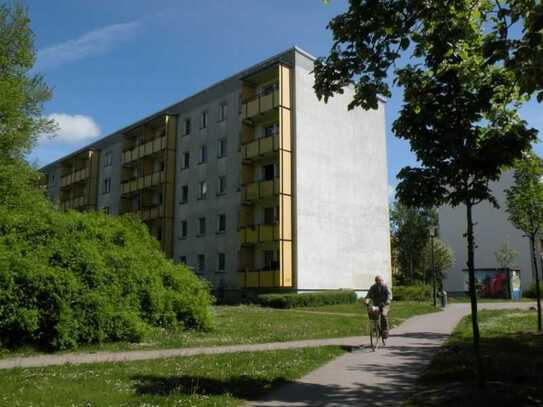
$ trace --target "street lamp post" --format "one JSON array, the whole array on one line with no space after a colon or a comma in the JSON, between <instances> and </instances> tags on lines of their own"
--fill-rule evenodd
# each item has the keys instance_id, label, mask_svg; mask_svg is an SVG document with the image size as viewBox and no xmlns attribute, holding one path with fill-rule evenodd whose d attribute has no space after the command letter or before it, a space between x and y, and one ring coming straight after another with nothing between
<instances>
[{"instance_id":1,"label":"street lamp post","mask_svg":"<svg viewBox=\"0 0 543 407\"><path fill-rule=\"evenodd\" d=\"M436 230L435 226L431 226L430 229L431 251L431 259L432 275L433 297L433 304L435 308L437 305L436 278L436 274L434 256L434 239Z\"/></svg>"}]
</instances>

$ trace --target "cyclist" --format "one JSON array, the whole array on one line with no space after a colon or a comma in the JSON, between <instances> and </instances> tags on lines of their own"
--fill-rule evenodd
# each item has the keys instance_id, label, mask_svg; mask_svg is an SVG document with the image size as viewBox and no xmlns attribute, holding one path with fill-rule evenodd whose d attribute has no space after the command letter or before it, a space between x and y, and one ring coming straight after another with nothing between
<instances>
[{"instance_id":1,"label":"cyclist","mask_svg":"<svg viewBox=\"0 0 543 407\"><path fill-rule=\"evenodd\" d=\"M375 284L370 287L364 301L367 305L371 299L374 306L378 306L380 311L382 315L382 335L385 340L388 336L388 330L389 326L388 321L388 314L392 297L391 291L385 283L383 276L375 276Z\"/></svg>"}]
</instances>

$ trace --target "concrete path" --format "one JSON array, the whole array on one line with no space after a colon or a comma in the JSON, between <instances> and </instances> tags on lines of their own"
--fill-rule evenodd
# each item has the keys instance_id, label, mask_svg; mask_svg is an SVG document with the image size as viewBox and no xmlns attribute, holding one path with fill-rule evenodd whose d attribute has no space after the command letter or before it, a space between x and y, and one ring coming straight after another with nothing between
<instances>
[{"instance_id":1,"label":"concrete path","mask_svg":"<svg viewBox=\"0 0 543 407\"><path fill-rule=\"evenodd\" d=\"M469 313L469 304L453 304L441 312L412 317L397 328L391 330L386 347L373 352L367 348L350 352L336 359L292 384L283 387L269 394L260 400L249 402L248 405L262 407L281 406L398 406L404 401L414 382L459 321ZM534 304L528 303L485 303L479 305L479 309L528 308Z\"/></svg>"}]
</instances>

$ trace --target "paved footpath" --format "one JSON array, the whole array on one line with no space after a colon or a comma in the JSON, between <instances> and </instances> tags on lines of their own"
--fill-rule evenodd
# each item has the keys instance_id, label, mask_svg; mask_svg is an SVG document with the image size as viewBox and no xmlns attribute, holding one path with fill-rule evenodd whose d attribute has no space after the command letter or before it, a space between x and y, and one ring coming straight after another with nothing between
<instances>
[{"instance_id":1,"label":"paved footpath","mask_svg":"<svg viewBox=\"0 0 543 407\"><path fill-rule=\"evenodd\" d=\"M459 321L470 312L468 304L451 304L444 311L412 317L395 329L391 330L386 348L382 348L374 352L368 349L356 350L341 356L297 381L270 393L260 400L248 403L248 405L258 407L282 406L398 406L404 401L414 382ZM527 308L534 305L530 303L479 303L479 309Z\"/></svg>"}]
</instances>

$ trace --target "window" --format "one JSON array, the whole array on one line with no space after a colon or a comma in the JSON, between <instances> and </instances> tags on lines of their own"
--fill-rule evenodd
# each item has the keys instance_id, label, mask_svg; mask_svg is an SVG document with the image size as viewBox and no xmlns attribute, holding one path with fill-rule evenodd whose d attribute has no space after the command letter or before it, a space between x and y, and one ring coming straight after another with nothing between
<instances>
[{"instance_id":1,"label":"window","mask_svg":"<svg viewBox=\"0 0 543 407\"><path fill-rule=\"evenodd\" d=\"M226 215L224 214L219 214L217 218L217 231L218 233L222 233L225 232L226 226Z\"/></svg>"},{"instance_id":2,"label":"window","mask_svg":"<svg viewBox=\"0 0 543 407\"><path fill-rule=\"evenodd\" d=\"M263 96L273 93L273 92L278 90L278 84L276 81L275 83L269 84L262 87L260 91L260 95Z\"/></svg>"},{"instance_id":3,"label":"window","mask_svg":"<svg viewBox=\"0 0 543 407\"><path fill-rule=\"evenodd\" d=\"M179 262L186 265L187 263L187 257L185 256L180 256L179 258Z\"/></svg>"},{"instance_id":4,"label":"window","mask_svg":"<svg viewBox=\"0 0 543 407\"><path fill-rule=\"evenodd\" d=\"M201 254L199 254L198 257L198 272L204 272L205 270L205 255Z\"/></svg>"},{"instance_id":5,"label":"window","mask_svg":"<svg viewBox=\"0 0 543 407\"><path fill-rule=\"evenodd\" d=\"M264 253L264 270L270 271L273 270L274 262L274 254L273 250L265 250Z\"/></svg>"},{"instance_id":6,"label":"window","mask_svg":"<svg viewBox=\"0 0 543 407\"><path fill-rule=\"evenodd\" d=\"M262 168L263 175L263 179L266 181L271 180L274 178L274 164L267 164L269 165L264 165Z\"/></svg>"},{"instance_id":7,"label":"window","mask_svg":"<svg viewBox=\"0 0 543 407\"><path fill-rule=\"evenodd\" d=\"M191 122L190 118L188 118L184 120L184 130L183 134L186 136L190 135L191 131Z\"/></svg>"},{"instance_id":8,"label":"window","mask_svg":"<svg viewBox=\"0 0 543 407\"><path fill-rule=\"evenodd\" d=\"M270 225L275 223L275 214L274 207L267 207L265 208L264 209L264 224Z\"/></svg>"},{"instance_id":9,"label":"window","mask_svg":"<svg viewBox=\"0 0 543 407\"><path fill-rule=\"evenodd\" d=\"M157 232L156 237L158 241L162 241L162 227L159 225L158 227L157 225L156 234Z\"/></svg>"},{"instance_id":10,"label":"window","mask_svg":"<svg viewBox=\"0 0 543 407\"><path fill-rule=\"evenodd\" d=\"M182 220L180 226L181 229L180 234L180 238L187 238L188 234L188 223L186 220Z\"/></svg>"},{"instance_id":11,"label":"window","mask_svg":"<svg viewBox=\"0 0 543 407\"><path fill-rule=\"evenodd\" d=\"M221 158L226 156L227 150L227 140L226 138L222 138L218 140L218 158Z\"/></svg>"},{"instance_id":12,"label":"window","mask_svg":"<svg viewBox=\"0 0 543 407\"><path fill-rule=\"evenodd\" d=\"M112 152L110 151L106 152L105 151L104 158L104 167L108 167L112 165Z\"/></svg>"},{"instance_id":13,"label":"window","mask_svg":"<svg viewBox=\"0 0 543 407\"><path fill-rule=\"evenodd\" d=\"M200 200L205 200L207 196L207 182L205 181L203 181L199 183L198 198Z\"/></svg>"},{"instance_id":14,"label":"window","mask_svg":"<svg viewBox=\"0 0 543 407\"><path fill-rule=\"evenodd\" d=\"M218 252L218 271L222 272L225 271L225 262L226 258L225 257L225 253L220 252L219 254Z\"/></svg>"},{"instance_id":15,"label":"window","mask_svg":"<svg viewBox=\"0 0 543 407\"><path fill-rule=\"evenodd\" d=\"M208 113L209 112L205 111L201 113L200 128L203 129L207 128L208 120Z\"/></svg>"},{"instance_id":16,"label":"window","mask_svg":"<svg viewBox=\"0 0 543 407\"><path fill-rule=\"evenodd\" d=\"M206 218L204 217L200 217L202 218L198 218L198 235L201 236L205 235L206 231Z\"/></svg>"},{"instance_id":17,"label":"window","mask_svg":"<svg viewBox=\"0 0 543 407\"><path fill-rule=\"evenodd\" d=\"M227 113L227 109L228 105L226 103L222 103L220 104L219 105L219 121L223 121L226 119Z\"/></svg>"},{"instance_id":18,"label":"window","mask_svg":"<svg viewBox=\"0 0 543 407\"><path fill-rule=\"evenodd\" d=\"M189 168L190 164L190 153L191 152L187 151L183 153L182 165L182 169L184 169Z\"/></svg>"},{"instance_id":19,"label":"window","mask_svg":"<svg viewBox=\"0 0 543 407\"><path fill-rule=\"evenodd\" d=\"M56 175L54 174L49 174L49 183L51 186L55 186L56 184Z\"/></svg>"},{"instance_id":20,"label":"window","mask_svg":"<svg viewBox=\"0 0 543 407\"><path fill-rule=\"evenodd\" d=\"M200 148L199 161L200 164L207 162L207 147L206 145L202 145Z\"/></svg>"},{"instance_id":21,"label":"window","mask_svg":"<svg viewBox=\"0 0 543 407\"><path fill-rule=\"evenodd\" d=\"M181 204L186 204L188 201L188 185L183 185L181 191Z\"/></svg>"},{"instance_id":22,"label":"window","mask_svg":"<svg viewBox=\"0 0 543 407\"><path fill-rule=\"evenodd\" d=\"M278 124L277 123L273 123L275 124L269 125L264 127L264 137L270 137L275 135L278 134L279 130Z\"/></svg>"},{"instance_id":23,"label":"window","mask_svg":"<svg viewBox=\"0 0 543 407\"><path fill-rule=\"evenodd\" d=\"M109 178L105 178L103 184L103 194L105 194L110 193L111 185L111 179Z\"/></svg>"},{"instance_id":24,"label":"window","mask_svg":"<svg viewBox=\"0 0 543 407\"><path fill-rule=\"evenodd\" d=\"M105 214L108 215L110 214L110 207L103 207L102 209Z\"/></svg>"},{"instance_id":25,"label":"window","mask_svg":"<svg viewBox=\"0 0 543 407\"><path fill-rule=\"evenodd\" d=\"M217 193L218 195L222 195L226 193L226 177L224 176L219 176L218 179L217 189Z\"/></svg>"}]
</instances>

